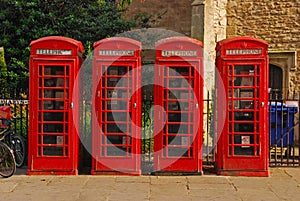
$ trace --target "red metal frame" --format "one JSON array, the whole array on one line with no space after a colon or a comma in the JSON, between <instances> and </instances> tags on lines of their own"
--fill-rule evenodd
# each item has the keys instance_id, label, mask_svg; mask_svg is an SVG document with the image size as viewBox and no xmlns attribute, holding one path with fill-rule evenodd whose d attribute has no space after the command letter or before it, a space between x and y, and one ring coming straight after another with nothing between
<instances>
[{"instance_id":1,"label":"red metal frame","mask_svg":"<svg viewBox=\"0 0 300 201\"><path fill-rule=\"evenodd\" d=\"M203 67L202 50L203 46L201 42L187 37L175 37L162 40L156 47L155 81L154 92L154 104L162 108L155 111L154 130L155 134L154 141L154 170L158 172L162 171L177 172L187 172L202 173L202 140L203 118Z\"/></svg>"},{"instance_id":2,"label":"red metal frame","mask_svg":"<svg viewBox=\"0 0 300 201\"><path fill-rule=\"evenodd\" d=\"M31 42L30 69L30 100L29 119L28 150L28 167L27 174L31 175L36 174L67 174L74 175L78 174L78 157L79 141L77 132L73 121L78 122L78 116L77 112L72 113L72 104L78 104L76 97L72 103L73 91L74 81L82 62L83 47L81 42L69 38L58 36L49 36Z\"/></svg>"},{"instance_id":3,"label":"red metal frame","mask_svg":"<svg viewBox=\"0 0 300 201\"><path fill-rule=\"evenodd\" d=\"M238 37L236 38L228 39L218 42L216 49L217 53L216 63L218 72L221 76L221 80L217 80L216 107L217 130L215 139L217 144L216 155L216 168L218 174L227 175L262 176L269 176L268 165L268 71L268 60L267 49L268 45L265 41L248 37ZM221 117L225 117L223 122ZM226 100L223 99L225 94Z\"/></svg>"},{"instance_id":4,"label":"red metal frame","mask_svg":"<svg viewBox=\"0 0 300 201\"><path fill-rule=\"evenodd\" d=\"M134 40L128 38L116 37L100 40L94 44L93 79L94 109L93 122L93 136L92 149L93 157L91 174L126 174L141 175L141 134L140 130L141 126L141 68L141 44Z\"/></svg>"}]
</instances>

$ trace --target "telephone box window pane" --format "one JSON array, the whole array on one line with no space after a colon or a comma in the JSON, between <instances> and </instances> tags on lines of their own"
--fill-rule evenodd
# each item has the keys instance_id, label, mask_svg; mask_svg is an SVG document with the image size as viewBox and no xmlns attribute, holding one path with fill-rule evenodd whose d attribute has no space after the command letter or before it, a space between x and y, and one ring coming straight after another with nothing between
<instances>
[{"instance_id":1,"label":"telephone box window pane","mask_svg":"<svg viewBox=\"0 0 300 201\"><path fill-rule=\"evenodd\" d=\"M41 78L39 78L39 85L40 87L44 86L43 83L43 79Z\"/></svg>"},{"instance_id":2,"label":"telephone box window pane","mask_svg":"<svg viewBox=\"0 0 300 201\"><path fill-rule=\"evenodd\" d=\"M106 112L108 113L103 113L102 116L103 120L106 121L126 121L126 117L127 113L123 112Z\"/></svg>"},{"instance_id":3,"label":"telephone box window pane","mask_svg":"<svg viewBox=\"0 0 300 201\"><path fill-rule=\"evenodd\" d=\"M54 109L53 104L53 102L51 101L46 100L48 101L43 101L44 103L44 108L40 108L40 109L49 110L53 110Z\"/></svg>"},{"instance_id":4,"label":"telephone box window pane","mask_svg":"<svg viewBox=\"0 0 300 201\"><path fill-rule=\"evenodd\" d=\"M66 67L66 73L65 71L66 76L69 76L69 71L70 73L69 68L71 67L67 66Z\"/></svg>"},{"instance_id":5,"label":"telephone box window pane","mask_svg":"<svg viewBox=\"0 0 300 201\"><path fill-rule=\"evenodd\" d=\"M175 114L177 113L173 114L172 113L170 114L169 112L168 117L168 122L180 122L181 120L181 114L179 113Z\"/></svg>"},{"instance_id":6,"label":"telephone box window pane","mask_svg":"<svg viewBox=\"0 0 300 201\"><path fill-rule=\"evenodd\" d=\"M241 77L241 82L240 80L241 85L239 86L254 86L254 78L252 77Z\"/></svg>"},{"instance_id":7,"label":"telephone box window pane","mask_svg":"<svg viewBox=\"0 0 300 201\"><path fill-rule=\"evenodd\" d=\"M234 144L246 144L250 145L248 144L254 144L254 135L247 135L243 134L241 135L234 135ZM246 145L244 145L246 146L248 146Z\"/></svg>"},{"instance_id":8,"label":"telephone box window pane","mask_svg":"<svg viewBox=\"0 0 300 201\"><path fill-rule=\"evenodd\" d=\"M171 111L179 111L180 109L179 108L179 104L176 100L176 102L168 102L168 110Z\"/></svg>"},{"instance_id":9,"label":"telephone box window pane","mask_svg":"<svg viewBox=\"0 0 300 201\"><path fill-rule=\"evenodd\" d=\"M179 130L179 132L177 133L182 134L189 134L188 125L186 124L181 124Z\"/></svg>"},{"instance_id":10,"label":"telephone box window pane","mask_svg":"<svg viewBox=\"0 0 300 201\"><path fill-rule=\"evenodd\" d=\"M254 96L254 90L251 88L245 89L247 88L244 88L238 91L240 92L237 93L237 97L244 98L253 98Z\"/></svg>"},{"instance_id":11,"label":"telephone box window pane","mask_svg":"<svg viewBox=\"0 0 300 201\"><path fill-rule=\"evenodd\" d=\"M64 110L64 102L62 101L56 101L55 104L55 109L58 110Z\"/></svg>"},{"instance_id":12,"label":"telephone box window pane","mask_svg":"<svg viewBox=\"0 0 300 201\"><path fill-rule=\"evenodd\" d=\"M235 72L234 71L235 75L253 75L255 72L254 66L252 65L236 65L234 66Z\"/></svg>"},{"instance_id":13,"label":"telephone box window pane","mask_svg":"<svg viewBox=\"0 0 300 201\"><path fill-rule=\"evenodd\" d=\"M43 71L41 70L43 70L43 66L39 66L38 70L39 68L39 76L42 76ZM41 86L43 85L38 85Z\"/></svg>"},{"instance_id":14,"label":"telephone box window pane","mask_svg":"<svg viewBox=\"0 0 300 201\"><path fill-rule=\"evenodd\" d=\"M44 121L62 121L64 120L64 116L63 112L54 112L56 113L52 112L45 112L44 115Z\"/></svg>"},{"instance_id":15,"label":"telephone box window pane","mask_svg":"<svg viewBox=\"0 0 300 201\"><path fill-rule=\"evenodd\" d=\"M53 90L44 90L44 98L53 98L54 92Z\"/></svg>"},{"instance_id":16,"label":"telephone box window pane","mask_svg":"<svg viewBox=\"0 0 300 201\"><path fill-rule=\"evenodd\" d=\"M240 101L240 108L238 109L253 109L254 107L254 101Z\"/></svg>"},{"instance_id":17,"label":"telephone box window pane","mask_svg":"<svg viewBox=\"0 0 300 201\"><path fill-rule=\"evenodd\" d=\"M190 148L190 150L187 148L168 148L168 156L173 157L171 156L176 157L192 157L192 148Z\"/></svg>"},{"instance_id":18,"label":"telephone box window pane","mask_svg":"<svg viewBox=\"0 0 300 201\"><path fill-rule=\"evenodd\" d=\"M235 123L235 128L234 126L235 130L233 131L238 132L254 132L254 124L248 123Z\"/></svg>"},{"instance_id":19,"label":"telephone box window pane","mask_svg":"<svg viewBox=\"0 0 300 201\"><path fill-rule=\"evenodd\" d=\"M179 122L192 122L193 120L193 114L181 113L182 114L178 114L177 114L179 118ZM181 119L180 116L180 115L181 115Z\"/></svg>"},{"instance_id":20,"label":"telephone box window pane","mask_svg":"<svg viewBox=\"0 0 300 201\"><path fill-rule=\"evenodd\" d=\"M241 89L236 89L235 87L235 89L230 89L230 92L229 92L231 96L229 97L232 97L232 90L233 90L233 98L239 98L240 97L239 94L239 90Z\"/></svg>"},{"instance_id":21,"label":"telephone box window pane","mask_svg":"<svg viewBox=\"0 0 300 201\"><path fill-rule=\"evenodd\" d=\"M254 120L254 112L250 112L246 111L248 112L234 112L234 120Z\"/></svg>"},{"instance_id":22,"label":"telephone box window pane","mask_svg":"<svg viewBox=\"0 0 300 201\"><path fill-rule=\"evenodd\" d=\"M233 151L231 150L233 150L231 145L230 147L229 145L229 155L232 156L233 155Z\"/></svg>"},{"instance_id":23,"label":"telephone box window pane","mask_svg":"<svg viewBox=\"0 0 300 201\"><path fill-rule=\"evenodd\" d=\"M53 67L52 68L52 74L55 75L65 75L65 70L64 66L55 66Z\"/></svg>"},{"instance_id":24,"label":"telephone box window pane","mask_svg":"<svg viewBox=\"0 0 300 201\"><path fill-rule=\"evenodd\" d=\"M67 124L63 127L65 127L65 133L68 134L68 124Z\"/></svg>"},{"instance_id":25,"label":"telephone box window pane","mask_svg":"<svg viewBox=\"0 0 300 201\"><path fill-rule=\"evenodd\" d=\"M51 75L51 67L45 67L44 70L44 75Z\"/></svg>"},{"instance_id":26,"label":"telephone box window pane","mask_svg":"<svg viewBox=\"0 0 300 201\"><path fill-rule=\"evenodd\" d=\"M63 151L63 147L43 147L43 155L46 156L64 156Z\"/></svg>"},{"instance_id":27,"label":"telephone box window pane","mask_svg":"<svg viewBox=\"0 0 300 201\"><path fill-rule=\"evenodd\" d=\"M44 79L44 86L47 87L54 87L56 84L56 78L46 78L48 79Z\"/></svg>"},{"instance_id":28,"label":"telephone box window pane","mask_svg":"<svg viewBox=\"0 0 300 201\"><path fill-rule=\"evenodd\" d=\"M186 146L190 146L191 144L191 139L190 141L189 137L185 136L168 136L168 144L174 146L172 145Z\"/></svg>"},{"instance_id":29,"label":"telephone box window pane","mask_svg":"<svg viewBox=\"0 0 300 201\"><path fill-rule=\"evenodd\" d=\"M168 78L170 79L165 79L165 86L169 87L170 88L189 88L189 87L193 88L194 82L193 84L193 80L189 79L175 78ZM167 86L167 80L169 81Z\"/></svg>"},{"instance_id":30,"label":"telephone box window pane","mask_svg":"<svg viewBox=\"0 0 300 201\"><path fill-rule=\"evenodd\" d=\"M229 140L229 144L232 144L232 136L234 135L228 135L229 139L227 140Z\"/></svg>"},{"instance_id":31,"label":"telephone box window pane","mask_svg":"<svg viewBox=\"0 0 300 201\"><path fill-rule=\"evenodd\" d=\"M180 125L181 124L171 124L173 125L168 125L168 133L177 133L179 129Z\"/></svg>"},{"instance_id":32,"label":"telephone box window pane","mask_svg":"<svg viewBox=\"0 0 300 201\"><path fill-rule=\"evenodd\" d=\"M260 132L260 128L259 124L256 124L256 132L259 133ZM257 120L259 120L258 118Z\"/></svg>"},{"instance_id":33,"label":"telephone box window pane","mask_svg":"<svg viewBox=\"0 0 300 201\"><path fill-rule=\"evenodd\" d=\"M240 101L238 100L236 100L232 101L230 100L228 101L229 109L239 109L239 107L240 103L239 105ZM232 105L232 102L234 102L234 105Z\"/></svg>"},{"instance_id":34,"label":"telephone box window pane","mask_svg":"<svg viewBox=\"0 0 300 201\"><path fill-rule=\"evenodd\" d=\"M48 133L52 132L53 133L62 132L63 130L63 125L59 124L43 124L43 132L48 132Z\"/></svg>"},{"instance_id":35,"label":"telephone box window pane","mask_svg":"<svg viewBox=\"0 0 300 201\"><path fill-rule=\"evenodd\" d=\"M106 127L107 130L103 132L114 133L115 133L119 131L118 126L114 124L107 124Z\"/></svg>"},{"instance_id":36,"label":"telephone box window pane","mask_svg":"<svg viewBox=\"0 0 300 201\"><path fill-rule=\"evenodd\" d=\"M106 144L123 144L123 136L116 136L112 135L114 136L109 136L105 137L107 138Z\"/></svg>"},{"instance_id":37,"label":"telephone box window pane","mask_svg":"<svg viewBox=\"0 0 300 201\"><path fill-rule=\"evenodd\" d=\"M234 82L233 81L232 77L229 77L228 80L228 86L232 87Z\"/></svg>"},{"instance_id":38,"label":"telephone box window pane","mask_svg":"<svg viewBox=\"0 0 300 201\"><path fill-rule=\"evenodd\" d=\"M164 70L165 73L163 74L166 76L168 72L169 76L189 76L189 74L190 70L189 72L190 67L183 67L181 66L177 67L174 66L170 67L165 67ZM193 72L191 72L192 77L193 76Z\"/></svg>"},{"instance_id":39,"label":"telephone box window pane","mask_svg":"<svg viewBox=\"0 0 300 201\"><path fill-rule=\"evenodd\" d=\"M125 156L127 155L126 150L126 148L115 146L110 146L106 148L107 150L106 149L107 156Z\"/></svg>"},{"instance_id":40,"label":"telephone box window pane","mask_svg":"<svg viewBox=\"0 0 300 201\"><path fill-rule=\"evenodd\" d=\"M57 91L55 91L55 98L58 99L63 99L64 97L68 97L64 95L68 95L63 92L65 91L59 90Z\"/></svg>"},{"instance_id":41,"label":"telephone box window pane","mask_svg":"<svg viewBox=\"0 0 300 201\"><path fill-rule=\"evenodd\" d=\"M234 155L245 156L250 156L248 155L253 156L254 154L254 147L252 146L234 146Z\"/></svg>"},{"instance_id":42,"label":"telephone box window pane","mask_svg":"<svg viewBox=\"0 0 300 201\"><path fill-rule=\"evenodd\" d=\"M229 69L228 73L229 75L233 75L233 72L232 74L233 70L233 66L231 65L229 65Z\"/></svg>"},{"instance_id":43,"label":"telephone box window pane","mask_svg":"<svg viewBox=\"0 0 300 201\"><path fill-rule=\"evenodd\" d=\"M62 136L50 135L43 135L43 144L62 144L61 139Z\"/></svg>"}]
</instances>

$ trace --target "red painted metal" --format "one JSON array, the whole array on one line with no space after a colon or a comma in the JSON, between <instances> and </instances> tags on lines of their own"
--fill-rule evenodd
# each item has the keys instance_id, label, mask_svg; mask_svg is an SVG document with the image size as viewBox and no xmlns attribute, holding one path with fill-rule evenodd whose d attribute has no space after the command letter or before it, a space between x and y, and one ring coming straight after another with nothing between
<instances>
[{"instance_id":1,"label":"red painted metal","mask_svg":"<svg viewBox=\"0 0 300 201\"><path fill-rule=\"evenodd\" d=\"M78 162L79 140L77 132L73 123L78 121L78 113L72 111L72 104L78 104L76 97L72 103L72 96L78 93L73 90L74 81L82 62L83 47L81 42L68 38L60 36L49 36L31 42L30 67L30 99L28 144L28 167L27 174L31 175L38 174L51 174L74 175L78 174Z\"/></svg>"},{"instance_id":2,"label":"red painted metal","mask_svg":"<svg viewBox=\"0 0 300 201\"><path fill-rule=\"evenodd\" d=\"M91 174L130 174L137 175L141 174L141 94L141 44L134 40L122 37L114 37L101 40L94 44L93 75L93 116L92 149L93 157Z\"/></svg>"},{"instance_id":3,"label":"red painted metal","mask_svg":"<svg viewBox=\"0 0 300 201\"><path fill-rule=\"evenodd\" d=\"M154 103L157 109L155 109L154 132L154 148L155 152L154 157L154 170L158 172L187 172L202 173L202 147L203 115L203 48L202 42L186 37L174 37L163 40L156 45L156 57L155 70Z\"/></svg>"},{"instance_id":4,"label":"red painted metal","mask_svg":"<svg viewBox=\"0 0 300 201\"><path fill-rule=\"evenodd\" d=\"M217 69L216 74L221 76L216 76L216 110L215 118L216 130L215 142L218 144L215 150L216 158L216 165L217 173L223 175L265 176L269 176L268 163L268 67L268 58L267 51L268 45L265 41L249 37L239 37L223 40L217 43L216 51L217 53L216 63Z\"/></svg>"}]
</instances>

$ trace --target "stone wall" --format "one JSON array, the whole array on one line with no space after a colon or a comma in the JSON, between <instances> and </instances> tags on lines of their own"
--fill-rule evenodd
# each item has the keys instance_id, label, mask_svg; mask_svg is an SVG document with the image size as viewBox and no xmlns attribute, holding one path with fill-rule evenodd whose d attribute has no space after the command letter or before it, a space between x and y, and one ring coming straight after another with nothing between
<instances>
[{"instance_id":1,"label":"stone wall","mask_svg":"<svg viewBox=\"0 0 300 201\"><path fill-rule=\"evenodd\" d=\"M125 15L126 19L132 19L136 14L144 12L150 15L153 15L153 19L157 22L151 26L154 28L161 28L170 30L178 32L187 36L190 36L191 30L191 17L192 9L191 5L194 0L146 0L142 2L139 0L134 0ZM161 19L157 19L156 16L165 12Z\"/></svg>"},{"instance_id":2,"label":"stone wall","mask_svg":"<svg viewBox=\"0 0 300 201\"><path fill-rule=\"evenodd\" d=\"M269 44L269 52L273 52L293 53L296 57L295 66L281 66L282 69L287 68L288 72L285 76L287 80L287 90L291 93L295 92L299 94L300 88L300 21L300 0L271 0L267 1L263 0L228 0L227 9L227 38L238 36L246 35L266 40ZM272 63L272 55L270 54L270 63Z\"/></svg>"}]
</instances>

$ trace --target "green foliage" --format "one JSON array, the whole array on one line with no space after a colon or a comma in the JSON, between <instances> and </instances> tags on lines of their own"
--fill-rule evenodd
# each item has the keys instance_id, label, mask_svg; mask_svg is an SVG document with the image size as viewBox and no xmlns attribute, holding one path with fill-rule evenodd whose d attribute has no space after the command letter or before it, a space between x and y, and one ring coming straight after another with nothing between
<instances>
[{"instance_id":1,"label":"green foliage","mask_svg":"<svg viewBox=\"0 0 300 201\"><path fill-rule=\"evenodd\" d=\"M10 83L14 82L16 86L28 86L28 68L30 49L29 45L31 41L43 37L53 35L60 35L76 39L83 42L85 48L90 52L92 43L99 40L128 30L136 24L132 21L126 21L122 16L122 12L118 5L109 1L101 0L71 0L67 1L63 0L17 0L1 0L0 5L1 9L0 16L0 32L1 36L0 41L0 46L4 47L6 51L5 55ZM123 0L122 3L132 3L128 0Z\"/></svg>"},{"instance_id":2,"label":"green foliage","mask_svg":"<svg viewBox=\"0 0 300 201\"><path fill-rule=\"evenodd\" d=\"M0 47L0 86L5 88L6 86L7 88L7 69L5 60L4 55L4 48L2 47Z\"/></svg>"}]
</instances>

